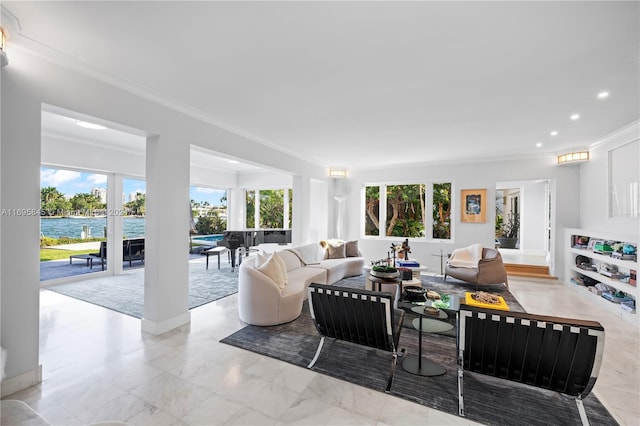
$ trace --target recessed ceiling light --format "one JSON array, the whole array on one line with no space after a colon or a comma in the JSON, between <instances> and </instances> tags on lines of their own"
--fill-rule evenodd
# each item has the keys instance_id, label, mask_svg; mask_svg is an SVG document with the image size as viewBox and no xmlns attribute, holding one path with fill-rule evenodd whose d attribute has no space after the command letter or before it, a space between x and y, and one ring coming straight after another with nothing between
<instances>
[{"instance_id":1,"label":"recessed ceiling light","mask_svg":"<svg viewBox=\"0 0 640 426\"><path fill-rule=\"evenodd\" d=\"M227 160L229 163L234 164L238 164L239 162L235 160Z\"/></svg>"},{"instance_id":2,"label":"recessed ceiling light","mask_svg":"<svg viewBox=\"0 0 640 426\"><path fill-rule=\"evenodd\" d=\"M94 130L102 130L106 129L106 127L101 125L85 121L79 120L75 120L76 124L81 127Z\"/></svg>"},{"instance_id":3,"label":"recessed ceiling light","mask_svg":"<svg viewBox=\"0 0 640 426\"><path fill-rule=\"evenodd\" d=\"M604 99L608 97L609 96L609 92L605 91L601 91L603 92L598 93L598 96L597 94L598 99Z\"/></svg>"},{"instance_id":4,"label":"recessed ceiling light","mask_svg":"<svg viewBox=\"0 0 640 426\"><path fill-rule=\"evenodd\" d=\"M535 146L539 148L540 147L543 145L541 142L537 142Z\"/></svg>"},{"instance_id":5,"label":"recessed ceiling light","mask_svg":"<svg viewBox=\"0 0 640 426\"><path fill-rule=\"evenodd\" d=\"M550 132L551 137L552 136L556 136L558 135L558 131L554 131L556 130Z\"/></svg>"},{"instance_id":6,"label":"recessed ceiling light","mask_svg":"<svg viewBox=\"0 0 640 426\"><path fill-rule=\"evenodd\" d=\"M571 120L575 120L574 121L579 119L580 117L580 115L578 114L572 114L570 117Z\"/></svg>"}]
</instances>

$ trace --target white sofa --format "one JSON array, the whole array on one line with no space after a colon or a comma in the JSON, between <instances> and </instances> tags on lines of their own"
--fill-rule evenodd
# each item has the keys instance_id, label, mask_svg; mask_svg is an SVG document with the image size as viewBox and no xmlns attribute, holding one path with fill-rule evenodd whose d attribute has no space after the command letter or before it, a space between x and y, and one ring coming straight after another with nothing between
<instances>
[{"instance_id":1,"label":"white sofa","mask_svg":"<svg viewBox=\"0 0 640 426\"><path fill-rule=\"evenodd\" d=\"M357 255L349 257L324 259L325 251L320 244L310 244L303 246L284 249L277 252L286 265L287 284L281 289L275 281L256 268L256 255L243 261L239 269L238 296L239 319L249 324L263 326L277 325L294 320L300 315L303 302L308 296L308 287L311 283L332 284L346 277L361 275L364 267L364 259L359 251L356 244Z\"/></svg>"}]
</instances>

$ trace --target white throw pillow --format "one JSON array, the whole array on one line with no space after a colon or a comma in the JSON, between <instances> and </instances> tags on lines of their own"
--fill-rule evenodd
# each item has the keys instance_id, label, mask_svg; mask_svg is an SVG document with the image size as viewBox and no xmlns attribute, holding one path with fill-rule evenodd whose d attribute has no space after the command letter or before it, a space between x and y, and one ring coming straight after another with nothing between
<instances>
[{"instance_id":1,"label":"white throw pillow","mask_svg":"<svg viewBox=\"0 0 640 426\"><path fill-rule=\"evenodd\" d=\"M278 261L276 257L278 255L274 254L270 255L266 262L255 269L264 274L273 280L277 284L280 289L284 288L286 284L286 280L282 272L282 267Z\"/></svg>"},{"instance_id":2,"label":"white throw pillow","mask_svg":"<svg viewBox=\"0 0 640 426\"><path fill-rule=\"evenodd\" d=\"M314 244L309 244L297 247L295 249L305 265L320 263L318 257L319 251L318 244L312 243Z\"/></svg>"},{"instance_id":3,"label":"white throw pillow","mask_svg":"<svg viewBox=\"0 0 640 426\"><path fill-rule=\"evenodd\" d=\"M258 252L256 256L255 267L257 268L260 266L265 264L271 254L266 252Z\"/></svg>"},{"instance_id":4,"label":"white throw pillow","mask_svg":"<svg viewBox=\"0 0 640 426\"><path fill-rule=\"evenodd\" d=\"M274 258L278 264L280 268L281 273L284 283L285 287L288 283L288 273L285 261L282 258L278 253L274 252L273 255Z\"/></svg>"}]
</instances>

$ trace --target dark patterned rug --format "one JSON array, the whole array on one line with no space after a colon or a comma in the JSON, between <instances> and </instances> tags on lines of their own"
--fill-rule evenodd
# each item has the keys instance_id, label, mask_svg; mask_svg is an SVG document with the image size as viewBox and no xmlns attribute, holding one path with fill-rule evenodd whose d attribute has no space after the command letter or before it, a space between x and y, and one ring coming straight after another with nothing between
<instances>
[{"instance_id":1,"label":"dark patterned rug","mask_svg":"<svg viewBox=\"0 0 640 426\"><path fill-rule=\"evenodd\" d=\"M62 294L138 318L142 318L144 311L144 270L140 268L120 275L96 278L44 287L50 290ZM189 283L188 308L191 309L236 293L238 289L238 273L231 270L230 266L223 263L218 271L215 260L207 271L203 262L193 262L189 264Z\"/></svg>"},{"instance_id":2,"label":"dark patterned rug","mask_svg":"<svg viewBox=\"0 0 640 426\"><path fill-rule=\"evenodd\" d=\"M465 409L468 419L491 425L509 425L518 424L541 425L579 425L581 422L574 399L557 393L473 373L465 372L464 381ZM398 397L454 415L458 414L458 397L456 355L456 339L444 334L425 334L423 341L423 355L445 367L447 371L445 375L436 377L423 377L410 374L404 371L401 366L403 358L399 358L391 393ZM301 316L292 322L272 327L248 326L225 338L221 342L287 362L305 368L313 357L320 339L309 313L306 301ZM313 370L317 372L382 392L385 388L391 360L389 353L344 342L328 339ZM592 425L616 425L615 421L595 395L589 395L584 402L588 418ZM423 286L449 294L475 290L475 286L457 283L448 284L437 278L423 277ZM406 354L418 354L418 332L413 328L403 327L398 348L405 350ZM494 286L485 290L504 296L512 310L523 311L522 307L508 291ZM360 288L364 287L364 277L356 277L340 281L336 285Z\"/></svg>"}]
</instances>

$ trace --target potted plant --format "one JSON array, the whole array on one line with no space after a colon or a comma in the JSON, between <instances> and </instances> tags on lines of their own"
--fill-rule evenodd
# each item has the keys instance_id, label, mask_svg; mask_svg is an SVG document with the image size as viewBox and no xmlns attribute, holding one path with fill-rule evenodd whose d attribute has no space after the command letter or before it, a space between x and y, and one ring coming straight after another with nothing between
<instances>
[{"instance_id":1,"label":"potted plant","mask_svg":"<svg viewBox=\"0 0 640 426\"><path fill-rule=\"evenodd\" d=\"M509 212L506 218L502 223L500 229L501 236L497 238L500 244L500 248L516 248L517 243L519 234L519 215L512 214L514 212Z\"/></svg>"}]
</instances>

